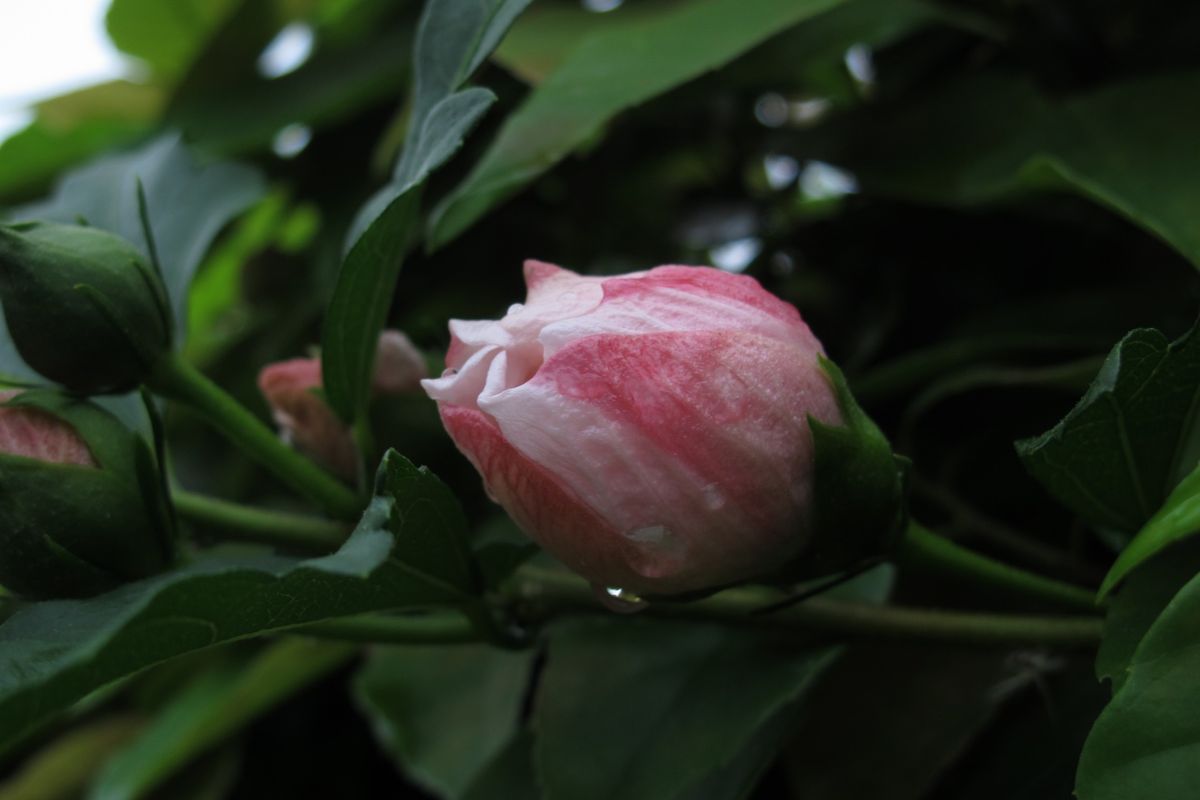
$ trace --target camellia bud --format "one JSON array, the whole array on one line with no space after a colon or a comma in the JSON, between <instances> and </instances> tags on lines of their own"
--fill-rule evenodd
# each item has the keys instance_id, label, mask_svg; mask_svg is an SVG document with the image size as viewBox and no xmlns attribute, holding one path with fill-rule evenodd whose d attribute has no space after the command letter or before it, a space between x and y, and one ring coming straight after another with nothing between
<instances>
[{"instance_id":1,"label":"camellia bud","mask_svg":"<svg viewBox=\"0 0 1200 800\"><path fill-rule=\"evenodd\" d=\"M0 414L0 585L17 595L33 599L88 596L161 570L169 563L172 553L172 519L163 492L159 468L148 444L109 413L89 402L44 390L33 390L17 394L7 393Z\"/></svg>"},{"instance_id":2,"label":"camellia bud","mask_svg":"<svg viewBox=\"0 0 1200 800\"><path fill-rule=\"evenodd\" d=\"M263 368L258 377L259 388L284 439L334 474L349 480L356 476L358 459L356 446L351 432L322 397L322 368L319 358L305 358L273 363ZM427 371L422 356L404 333L394 330L384 330L378 341L371 389L377 394L400 394L417 390Z\"/></svg>"},{"instance_id":3,"label":"camellia bud","mask_svg":"<svg viewBox=\"0 0 1200 800\"><path fill-rule=\"evenodd\" d=\"M132 390L144 379L153 363L170 349L172 326L171 315L160 276L131 244L108 232L90 227L37 222L0 226L0 297L11 337L23 359L39 374L79 394L117 393Z\"/></svg>"},{"instance_id":4,"label":"camellia bud","mask_svg":"<svg viewBox=\"0 0 1200 800\"><path fill-rule=\"evenodd\" d=\"M564 563L598 585L643 594L669 595L706 590L775 572L818 545L816 487L818 479L814 429L839 432L849 407L822 362L822 347L794 308L768 293L753 279L702 267L667 266L610 278L585 277L549 264L529 260L524 267L529 296L499 321L452 321L446 374L424 383L454 441L482 475L489 493L531 537ZM889 450L887 470L896 477Z\"/></svg>"}]
</instances>

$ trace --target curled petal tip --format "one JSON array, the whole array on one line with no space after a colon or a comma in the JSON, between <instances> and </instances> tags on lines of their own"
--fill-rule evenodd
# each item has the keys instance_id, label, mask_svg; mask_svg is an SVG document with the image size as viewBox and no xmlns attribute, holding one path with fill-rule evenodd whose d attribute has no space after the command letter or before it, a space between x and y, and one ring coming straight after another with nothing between
<instances>
[{"instance_id":1,"label":"curled petal tip","mask_svg":"<svg viewBox=\"0 0 1200 800\"><path fill-rule=\"evenodd\" d=\"M556 276L570 271L554 264L533 259L526 259L523 265L524 278L528 290L532 292L540 285Z\"/></svg>"}]
</instances>

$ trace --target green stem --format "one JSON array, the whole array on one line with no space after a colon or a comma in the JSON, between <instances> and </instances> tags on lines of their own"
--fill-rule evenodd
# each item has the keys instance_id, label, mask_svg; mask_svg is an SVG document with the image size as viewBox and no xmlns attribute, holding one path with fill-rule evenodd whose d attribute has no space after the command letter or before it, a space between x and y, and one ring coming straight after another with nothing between
<instances>
[{"instance_id":1,"label":"green stem","mask_svg":"<svg viewBox=\"0 0 1200 800\"><path fill-rule=\"evenodd\" d=\"M317 503L332 515L345 519L356 519L364 506L352 491L314 464L281 442L277 435L213 382L177 355L172 354L159 361L147 382L149 388L165 397L187 404L202 415L248 455L270 470L291 487Z\"/></svg>"},{"instance_id":2,"label":"green stem","mask_svg":"<svg viewBox=\"0 0 1200 800\"><path fill-rule=\"evenodd\" d=\"M768 615L757 613L780 595L749 588L729 589L705 599L689 603L649 602L640 613L645 616L711 622L785 631L829 634L848 639L895 640L1003 646L1042 644L1069 647L1094 647L1100 642L1103 620L1097 616L1060 616L987 614L853 603L818 597ZM568 609L596 612L600 610L590 587L583 580L563 572L525 568L519 571L510 588L511 596L535 615L553 618Z\"/></svg>"},{"instance_id":3,"label":"green stem","mask_svg":"<svg viewBox=\"0 0 1200 800\"><path fill-rule=\"evenodd\" d=\"M315 517L256 508L176 489L172 493L172 499L180 517L207 529L219 532L223 539L260 543L320 554L336 550L347 538L348 530L345 524Z\"/></svg>"},{"instance_id":4,"label":"green stem","mask_svg":"<svg viewBox=\"0 0 1200 800\"><path fill-rule=\"evenodd\" d=\"M851 382L855 397L866 406L910 391L952 369L978 363L981 358L1021 351L1075 351L1103 346L1087 337L1015 334L971 339L961 339L939 344L915 351L869 370Z\"/></svg>"},{"instance_id":5,"label":"green stem","mask_svg":"<svg viewBox=\"0 0 1200 800\"><path fill-rule=\"evenodd\" d=\"M906 566L968 579L975 584L998 588L1094 612L1076 616L993 614L873 605L816 597L769 614L761 611L785 596L761 587L731 588L696 602L651 601L641 611L642 615L749 627L836 635L843 638L887 639L978 644L1001 646L1045 644L1073 647L1096 646L1103 625L1088 591L1004 565L964 549L913 524L905 538L899 559ZM177 508L182 516L234 534L237 539L303 548L333 541L345 533L336 523L247 507L176 491ZM420 616L371 615L332 620L293 629L299 635L359 642L406 643L444 643L476 641L487 636L470 614L442 611ZM580 577L561 571L524 567L510 581L504 593L522 621L536 623L574 612L603 613L589 584Z\"/></svg>"},{"instance_id":6,"label":"green stem","mask_svg":"<svg viewBox=\"0 0 1200 800\"><path fill-rule=\"evenodd\" d=\"M461 615L451 612L435 612L423 615L393 616L374 614L328 620L292 629L290 633L302 636L350 642L400 644L445 644L477 642L481 638L472 622Z\"/></svg>"},{"instance_id":7,"label":"green stem","mask_svg":"<svg viewBox=\"0 0 1200 800\"><path fill-rule=\"evenodd\" d=\"M1050 602L1063 607L1095 612L1097 606L1095 594L1087 589L1032 573L992 559L962 547L941 536L936 535L916 522L912 522L897 547L893 558L901 569L953 577L974 587L997 589L1016 596Z\"/></svg>"}]
</instances>

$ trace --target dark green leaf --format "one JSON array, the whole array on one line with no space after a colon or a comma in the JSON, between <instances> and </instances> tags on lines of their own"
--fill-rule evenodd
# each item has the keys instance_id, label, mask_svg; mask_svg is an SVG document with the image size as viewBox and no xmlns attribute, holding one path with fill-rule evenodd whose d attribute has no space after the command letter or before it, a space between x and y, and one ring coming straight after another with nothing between
<instances>
[{"instance_id":1,"label":"dark green leaf","mask_svg":"<svg viewBox=\"0 0 1200 800\"><path fill-rule=\"evenodd\" d=\"M478 581L467 545L467 521L452 491L425 467L419 468L392 449L385 456L376 481L376 494L391 499L391 530L403 531L403 536L398 537L392 553L393 558L464 593L473 593L478 587Z\"/></svg>"},{"instance_id":2,"label":"dark green leaf","mask_svg":"<svg viewBox=\"0 0 1200 800\"><path fill-rule=\"evenodd\" d=\"M199 53L207 39L240 4L240 0L173 0L169 5L152 0L114 0L107 13L106 24L110 37L117 48L146 62L158 76L170 80L183 73Z\"/></svg>"},{"instance_id":3,"label":"dark green leaf","mask_svg":"<svg viewBox=\"0 0 1200 800\"><path fill-rule=\"evenodd\" d=\"M394 545L408 536L405 520L393 514L394 499L380 495L372 501L355 532L336 554L305 561L238 551L210 554L174 571L131 584L88 600L35 603L19 610L0 625L0 751L7 749L41 720L105 684L176 656L238 639L294 627L305 623L371 611L460 601L463 595L441 575L429 575L390 556ZM429 521L417 515L421 531L427 534ZM411 510L415 496L406 493L404 501Z\"/></svg>"},{"instance_id":4,"label":"dark green leaf","mask_svg":"<svg viewBox=\"0 0 1200 800\"><path fill-rule=\"evenodd\" d=\"M1200 431L1196 425L1197 391L1200 386L1200 339L1194 330L1172 344L1157 330L1141 329L1131 332L1112 350L1082 400L1061 422L1041 436L1017 442L1017 450L1029 471L1062 503L1093 524L1130 533L1142 526L1180 479L1196 466Z\"/></svg>"},{"instance_id":5,"label":"dark green leaf","mask_svg":"<svg viewBox=\"0 0 1200 800\"><path fill-rule=\"evenodd\" d=\"M1087 740L1079 763L1076 792L1080 800L1125 800L1136 797L1175 800L1193 798L1200 781L1200 696L1195 679L1200 669L1200 576L1192 578L1174 597L1137 646L1129 665L1126 681L1101 714Z\"/></svg>"},{"instance_id":6,"label":"dark green leaf","mask_svg":"<svg viewBox=\"0 0 1200 800\"><path fill-rule=\"evenodd\" d=\"M349 116L367 106L393 96L403 87L409 73L404 57L410 45L409 31L387 31L379 36L334 53L318 52L295 72L271 80L256 75L174 102L167 121L185 132L189 139L223 154L265 149L283 127L301 122L319 130Z\"/></svg>"},{"instance_id":7,"label":"dark green leaf","mask_svg":"<svg viewBox=\"0 0 1200 800\"><path fill-rule=\"evenodd\" d=\"M349 246L325 321L322 342L323 383L330 405L347 421L357 420L365 412L377 338L385 322L404 256L416 236L420 184L459 149L466 135L496 98L483 88L458 89L496 44L529 0L428 0L421 20L415 45L413 102L405 145L391 183L375 194L359 212L348 235Z\"/></svg>"},{"instance_id":8,"label":"dark green leaf","mask_svg":"<svg viewBox=\"0 0 1200 800\"><path fill-rule=\"evenodd\" d=\"M783 730L769 742L755 741L759 733L792 707L836 653L828 649L804 649L748 632L697 625L679 626L629 619L588 621L562 628L552 635L547 667L538 693L535 715L535 767L547 798L577 800L620 797L629 800L714 796L705 792L709 781L725 790L721 797L741 797L776 752ZM756 745L751 757L744 757L751 743Z\"/></svg>"},{"instance_id":9,"label":"dark green leaf","mask_svg":"<svg viewBox=\"0 0 1200 800\"><path fill-rule=\"evenodd\" d=\"M462 800L539 800L541 793L537 785L532 765L533 734L526 729L519 732L497 756L477 774L470 787L462 796Z\"/></svg>"},{"instance_id":10,"label":"dark green leaf","mask_svg":"<svg viewBox=\"0 0 1200 800\"><path fill-rule=\"evenodd\" d=\"M496 47L505 32L531 0L428 0L419 26L415 51L415 77L410 124L401 158L396 170L396 180L401 183L412 181L421 173L422 153L431 151L436 145L437 128L430 128L427 123L437 107L453 95Z\"/></svg>"},{"instance_id":11,"label":"dark green leaf","mask_svg":"<svg viewBox=\"0 0 1200 800\"><path fill-rule=\"evenodd\" d=\"M386 195L378 195L369 202L388 200L385 208L371 220L362 235L355 240L343 263L324 322L322 338L322 381L328 403L346 420L356 419L365 408L378 338L390 307L402 259L409 247L415 230L420 198L415 190L391 194L390 186Z\"/></svg>"},{"instance_id":12,"label":"dark green leaf","mask_svg":"<svg viewBox=\"0 0 1200 800\"><path fill-rule=\"evenodd\" d=\"M1118 83L1061 101L1051 100L1025 81L993 73L961 79L945 89L878 115L872 109L822 135L831 149L824 155L855 170L865 191L910 196L936 202L977 203L1029 189L1068 189L1114 210L1172 245L1194 263L1200 265L1200 235L1193 221L1200 215L1200 174L1191 155L1200 132L1200 114L1192 101L1200 85L1200 72L1167 73ZM877 137L879 129L888 129L888 137Z\"/></svg>"},{"instance_id":13,"label":"dark green leaf","mask_svg":"<svg viewBox=\"0 0 1200 800\"><path fill-rule=\"evenodd\" d=\"M1167 498L1161 509L1146 524L1121 553L1102 583L1100 596L1104 597L1121 581L1140 565L1172 544L1191 536L1200 530L1200 466L1193 473L1184 479Z\"/></svg>"},{"instance_id":14,"label":"dark green leaf","mask_svg":"<svg viewBox=\"0 0 1200 800\"><path fill-rule=\"evenodd\" d=\"M355 680L355 694L364 713L370 718L377 738L403 771L424 786L446 798L463 798L481 773L488 771L493 761L502 756L519 729L520 717L535 653L506 651L479 645L387 647L376 650Z\"/></svg>"},{"instance_id":15,"label":"dark green leaf","mask_svg":"<svg viewBox=\"0 0 1200 800\"><path fill-rule=\"evenodd\" d=\"M1194 539L1168 549L1142 564L1132 572L1112 598L1106 613L1103 637L1096 659L1096 673L1098 678L1111 680L1114 692L1122 687L1128 674L1128 667L1138 644L1169 602L1182 587L1200 571L1200 542Z\"/></svg>"},{"instance_id":16,"label":"dark green leaf","mask_svg":"<svg viewBox=\"0 0 1200 800\"><path fill-rule=\"evenodd\" d=\"M357 652L353 646L287 638L249 659L234 659L197 677L173 696L147 727L128 745L109 760L88 794L89 800L132 800L143 797L197 758L303 688L345 663Z\"/></svg>"},{"instance_id":17,"label":"dark green leaf","mask_svg":"<svg viewBox=\"0 0 1200 800\"><path fill-rule=\"evenodd\" d=\"M465 181L437 208L429 224L428 238L432 247L440 247L465 230L482 216L592 137L615 115L724 64L760 42L836 4L837 0L693 0L672 5L667 12L645 19L636 16L627 24L613 24L583 39L563 62L506 122L492 145Z\"/></svg>"}]
</instances>

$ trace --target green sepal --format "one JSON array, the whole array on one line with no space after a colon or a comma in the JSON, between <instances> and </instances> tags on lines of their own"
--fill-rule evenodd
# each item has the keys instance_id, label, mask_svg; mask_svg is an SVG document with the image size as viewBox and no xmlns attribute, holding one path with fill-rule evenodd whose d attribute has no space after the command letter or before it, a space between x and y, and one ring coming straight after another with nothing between
<instances>
[{"instance_id":1,"label":"green sepal","mask_svg":"<svg viewBox=\"0 0 1200 800\"><path fill-rule=\"evenodd\" d=\"M34 599L89 596L163 570L173 559L173 525L161 487L161 466L146 441L106 411L89 402L48 390L33 390L17 395L6 406L36 408L70 425L88 447L98 467L51 463L0 452L0 584L19 596Z\"/></svg>"},{"instance_id":2,"label":"green sepal","mask_svg":"<svg viewBox=\"0 0 1200 800\"><path fill-rule=\"evenodd\" d=\"M158 356L170 351L173 322L160 275L129 242L97 228L41 222L0 225L0 297L11 337L22 358L39 374L79 394L121 393L136 388Z\"/></svg>"},{"instance_id":3,"label":"green sepal","mask_svg":"<svg viewBox=\"0 0 1200 800\"><path fill-rule=\"evenodd\" d=\"M842 425L828 425L810 415L808 421L812 434L814 463L810 525L813 537L805 551L784 569L781 575L792 581L840 573L886 555L898 540L907 522L908 460L893 453L889 440L857 403L837 365L820 355L819 364L834 391L842 419Z\"/></svg>"}]
</instances>

